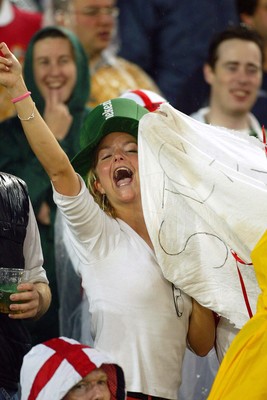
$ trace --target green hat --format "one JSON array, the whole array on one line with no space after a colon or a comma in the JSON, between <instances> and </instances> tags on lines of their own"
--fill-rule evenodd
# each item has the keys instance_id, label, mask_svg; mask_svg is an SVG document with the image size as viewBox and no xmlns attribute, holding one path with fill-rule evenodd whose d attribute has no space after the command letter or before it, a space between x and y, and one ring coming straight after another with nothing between
<instances>
[{"instance_id":1,"label":"green hat","mask_svg":"<svg viewBox=\"0 0 267 400\"><path fill-rule=\"evenodd\" d=\"M103 137L112 132L125 132L130 134L137 138L139 122L143 115L147 114L148 112L145 108L137 104L135 101L122 98L114 98L116 99L109 100L95 107L88 115L83 124L80 135L80 139L81 151L73 158L72 163L73 167L81 176L85 177L87 174L93 163L94 155L94 151Z\"/></svg>"}]
</instances>

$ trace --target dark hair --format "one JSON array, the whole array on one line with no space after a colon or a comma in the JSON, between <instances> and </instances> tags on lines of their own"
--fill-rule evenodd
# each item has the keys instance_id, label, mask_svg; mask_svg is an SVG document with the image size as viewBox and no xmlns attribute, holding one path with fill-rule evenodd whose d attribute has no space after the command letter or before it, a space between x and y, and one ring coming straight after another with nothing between
<instances>
[{"instance_id":1,"label":"dark hair","mask_svg":"<svg viewBox=\"0 0 267 400\"><path fill-rule=\"evenodd\" d=\"M34 41L36 42L40 40L42 40L46 38L63 38L69 40L69 39L64 32L56 27L49 27L46 29L42 29L36 33L35 37L33 38L35 39Z\"/></svg>"},{"instance_id":2,"label":"dark hair","mask_svg":"<svg viewBox=\"0 0 267 400\"><path fill-rule=\"evenodd\" d=\"M258 5L258 0L236 0L236 9L239 16L240 18L240 14L246 14L252 16L255 12Z\"/></svg>"},{"instance_id":3,"label":"dark hair","mask_svg":"<svg viewBox=\"0 0 267 400\"><path fill-rule=\"evenodd\" d=\"M33 44L33 46L38 42L45 39L50 38L56 39L59 38L64 39L68 41L70 45L72 55L74 60L75 60L75 52L73 44L66 32L65 34L66 29L62 27L58 27L48 26L38 31L37 32L34 36L32 40ZM72 33L67 33L70 34Z\"/></svg>"},{"instance_id":4,"label":"dark hair","mask_svg":"<svg viewBox=\"0 0 267 400\"><path fill-rule=\"evenodd\" d=\"M262 59L262 66L264 61L264 53L263 42L261 36L253 29L242 24L238 26L232 26L221 32L220 32L214 36L209 46L208 52L208 56L206 62L214 70L218 57L218 48L222 42L233 39L238 39L246 41L254 42L259 48L261 53Z\"/></svg>"}]
</instances>

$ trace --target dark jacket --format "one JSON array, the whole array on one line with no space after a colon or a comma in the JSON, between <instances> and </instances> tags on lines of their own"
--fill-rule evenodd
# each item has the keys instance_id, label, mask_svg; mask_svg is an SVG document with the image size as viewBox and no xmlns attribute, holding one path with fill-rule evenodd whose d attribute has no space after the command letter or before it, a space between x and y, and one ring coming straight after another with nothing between
<instances>
[{"instance_id":1,"label":"dark jacket","mask_svg":"<svg viewBox=\"0 0 267 400\"><path fill-rule=\"evenodd\" d=\"M29 202L26 185L23 181L13 176L2 173L0 173L0 265L7 268L11 267L24 268L23 244L25 239L29 216ZM12 320L5 314L0 314L0 386L10 390L17 390L17 386L19 381L19 375L23 357L29 350L31 346L31 340L28 332L22 320Z\"/></svg>"}]
</instances>

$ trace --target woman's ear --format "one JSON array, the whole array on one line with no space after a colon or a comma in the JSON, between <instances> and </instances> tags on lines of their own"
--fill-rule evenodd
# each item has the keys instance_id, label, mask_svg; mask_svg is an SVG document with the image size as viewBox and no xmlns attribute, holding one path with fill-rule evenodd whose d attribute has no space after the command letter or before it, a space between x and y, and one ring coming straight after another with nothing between
<instances>
[{"instance_id":1,"label":"woman's ear","mask_svg":"<svg viewBox=\"0 0 267 400\"><path fill-rule=\"evenodd\" d=\"M100 182L96 177L96 180L94 182L94 186L95 190L101 193L101 194L105 194L105 191Z\"/></svg>"}]
</instances>

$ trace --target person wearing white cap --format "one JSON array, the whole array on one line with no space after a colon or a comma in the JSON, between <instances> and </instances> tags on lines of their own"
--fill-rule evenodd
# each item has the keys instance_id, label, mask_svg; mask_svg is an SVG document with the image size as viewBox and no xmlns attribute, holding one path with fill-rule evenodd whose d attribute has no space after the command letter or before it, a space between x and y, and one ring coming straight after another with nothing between
<instances>
[{"instance_id":1,"label":"person wearing white cap","mask_svg":"<svg viewBox=\"0 0 267 400\"><path fill-rule=\"evenodd\" d=\"M123 371L120 366L114 364L110 358L103 353L91 347L84 345L73 339L62 337L58 337L34 346L24 357L21 372L21 400L46 400L50 399L57 400L73 400L77 399L86 400L92 399L105 400L125 400L125 384Z\"/></svg>"}]
</instances>

